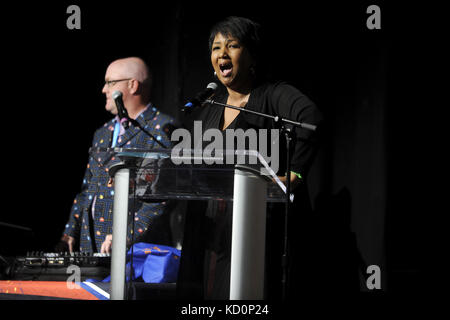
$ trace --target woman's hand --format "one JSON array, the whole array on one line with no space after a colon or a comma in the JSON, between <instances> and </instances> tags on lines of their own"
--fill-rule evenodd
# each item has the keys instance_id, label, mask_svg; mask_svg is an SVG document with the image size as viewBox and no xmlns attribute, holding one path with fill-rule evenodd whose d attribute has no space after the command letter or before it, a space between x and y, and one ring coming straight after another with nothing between
<instances>
[{"instance_id":1,"label":"woman's hand","mask_svg":"<svg viewBox=\"0 0 450 320\"><path fill-rule=\"evenodd\" d=\"M298 186L302 179L298 177L295 173L291 172L290 176L291 190L294 190L296 186ZM286 176L278 176L282 183L283 182L286 186L287 180Z\"/></svg>"}]
</instances>

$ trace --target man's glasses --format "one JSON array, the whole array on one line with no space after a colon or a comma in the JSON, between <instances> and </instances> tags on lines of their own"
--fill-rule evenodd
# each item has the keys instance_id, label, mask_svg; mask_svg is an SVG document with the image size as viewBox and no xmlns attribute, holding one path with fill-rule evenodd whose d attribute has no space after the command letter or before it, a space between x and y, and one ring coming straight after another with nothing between
<instances>
[{"instance_id":1,"label":"man's glasses","mask_svg":"<svg viewBox=\"0 0 450 320\"><path fill-rule=\"evenodd\" d=\"M105 86L106 84L109 88L113 86L118 82L124 81L131 80L131 78L126 78L128 79L124 79L110 80L106 80L105 82Z\"/></svg>"}]
</instances>

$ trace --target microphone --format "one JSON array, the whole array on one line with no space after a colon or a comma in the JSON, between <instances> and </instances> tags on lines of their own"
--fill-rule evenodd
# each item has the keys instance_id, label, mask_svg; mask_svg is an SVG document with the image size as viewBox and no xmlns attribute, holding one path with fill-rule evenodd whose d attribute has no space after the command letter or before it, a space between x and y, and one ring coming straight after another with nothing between
<instances>
[{"instance_id":1,"label":"microphone","mask_svg":"<svg viewBox=\"0 0 450 320\"><path fill-rule=\"evenodd\" d=\"M114 100L118 111L118 115L121 123L125 129L127 129L129 125L128 120L129 122L129 117L126 109L124 106L122 96L122 92L118 91L114 91L112 95L112 97Z\"/></svg>"},{"instance_id":2,"label":"microphone","mask_svg":"<svg viewBox=\"0 0 450 320\"><path fill-rule=\"evenodd\" d=\"M197 106L201 106L205 101L206 100L210 98L214 95L216 90L217 90L218 86L215 82L212 82L207 85L207 88L202 91L196 95L193 99L186 103L183 109L183 112L185 108L193 108Z\"/></svg>"}]
</instances>

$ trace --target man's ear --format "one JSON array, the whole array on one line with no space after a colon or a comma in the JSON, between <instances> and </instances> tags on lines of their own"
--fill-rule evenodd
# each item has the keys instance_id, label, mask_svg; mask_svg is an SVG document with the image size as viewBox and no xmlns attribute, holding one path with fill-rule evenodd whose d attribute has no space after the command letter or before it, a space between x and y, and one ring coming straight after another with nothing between
<instances>
[{"instance_id":1,"label":"man's ear","mask_svg":"<svg viewBox=\"0 0 450 320\"><path fill-rule=\"evenodd\" d=\"M140 84L138 83L140 82L135 79L131 79L128 83L128 87L130 94L134 94L133 95L137 93L139 89Z\"/></svg>"}]
</instances>

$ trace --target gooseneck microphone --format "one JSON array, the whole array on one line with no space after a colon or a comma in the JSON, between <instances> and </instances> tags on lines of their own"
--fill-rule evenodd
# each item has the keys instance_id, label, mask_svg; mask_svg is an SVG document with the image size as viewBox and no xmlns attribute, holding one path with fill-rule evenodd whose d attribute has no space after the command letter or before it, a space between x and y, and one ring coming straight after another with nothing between
<instances>
[{"instance_id":1,"label":"gooseneck microphone","mask_svg":"<svg viewBox=\"0 0 450 320\"><path fill-rule=\"evenodd\" d=\"M183 111L187 109L191 109L198 106L201 106L205 101L213 96L218 87L217 83L212 82L207 85L206 89L205 89L199 93L192 99L186 103L183 109Z\"/></svg>"},{"instance_id":2,"label":"gooseneck microphone","mask_svg":"<svg viewBox=\"0 0 450 320\"><path fill-rule=\"evenodd\" d=\"M118 91L114 91L112 95L112 97L115 102L118 111L118 115L120 120L120 122L126 130L129 126L129 117L126 109L123 102L122 96L122 92Z\"/></svg>"}]
</instances>

